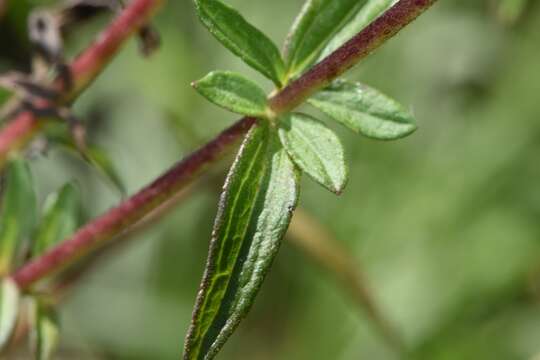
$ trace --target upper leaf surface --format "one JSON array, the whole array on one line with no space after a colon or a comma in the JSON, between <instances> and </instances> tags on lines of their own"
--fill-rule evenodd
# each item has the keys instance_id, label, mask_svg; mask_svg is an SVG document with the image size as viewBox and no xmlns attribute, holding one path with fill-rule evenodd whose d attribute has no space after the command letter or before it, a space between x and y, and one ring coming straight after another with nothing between
<instances>
[{"instance_id":1,"label":"upper leaf surface","mask_svg":"<svg viewBox=\"0 0 540 360\"><path fill-rule=\"evenodd\" d=\"M374 20L381 15L393 5L398 0L369 0L356 14L353 19L349 22L337 33L331 39L321 53L318 61L322 60L340 47L362 30Z\"/></svg>"},{"instance_id":2,"label":"upper leaf surface","mask_svg":"<svg viewBox=\"0 0 540 360\"><path fill-rule=\"evenodd\" d=\"M271 135L266 125L259 125L251 130L245 140L225 183L215 224L206 268L191 326L186 341L184 360L213 359L248 311L275 256L289 223L298 198L298 188L299 174L276 137L269 139Z\"/></svg>"},{"instance_id":3,"label":"upper leaf surface","mask_svg":"<svg viewBox=\"0 0 540 360\"><path fill-rule=\"evenodd\" d=\"M347 177L347 169L344 158L344 152L343 147L339 139L334 132L321 122L307 115L298 113L292 113L284 116L280 121L279 136L288 153L299 168L305 172L317 182L331 191L340 194L346 185Z\"/></svg>"},{"instance_id":4,"label":"upper leaf surface","mask_svg":"<svg viewBox=\"0 0 540 360\"><path fill-rule=\"evenodd\" d=\"M215 71L193 84L194 88L202 95L215 104L233 112L245 115L257 117L264 117L267 111L267 97L263 90L251 81L235 73L222 71Z\"/></svg>"},{"instance_id":5,"label":"upper leaf surface","mask_svg":"<svg viewBox=\"0 0 540 360\"><path fill-rule=\"evenodd\" d=\"M16 250L21 240L30 234L36 220L36 197L34 191L32 175L26 161L19 159L14 159L8 165L6 172L5 185L0 214L0 274L9 270Z\"/></svg>"},{"instance_id":6,"label":"upper leaf surface","mask_svg":"<svg viewBox=\"0 0 540 360\"><path fill-rule=\"evenodd\" d=\"M392 140L409 135L417 129L414 118L402 105L376 90L362 84L339 81L315 95L308 102L352 130L371 138L382 140Z\"/></svg>"},{"instance_id":7,"label":"upper leaf surface","mask_svg":"<svg viewBox=\"0 0 540 360\"><path fill-rule=\"evenodd\" d=\"M69 236L77 229L80 205L78 188L73 184L69 183L62 187L59 191L48 196L45 203L42 221L38 228L33 249L33 255L36 256L42 253L52 246Z\"/></svg>"},{"instance_id":8,"label":"upper leaf surface","mask_svg":"<svg viewBox=\"0 0 540 360\"><path fill-rule=\"evenodd\" d=\"M233 53L241 58L249 65L273 81L276 85L281 86L284 75L284 64L279 51L273 42L260 31L245 20L243 16L231 7L217 0L196 0L195 3L200 19L210 32L225 46Z\"/></svg>"},{"instance_id":9,"label":"upper leaf surface","mask_svg":"<svg viewBox=\"0 0 540 360\"><path fill-rule=\"evenodd\" d=\"M285 55L288 69L289 77L293 77L301 73L313 64L322 50L335 33L341 29L361 7L365 4L366 0L307 0L294 23L286 43L285 50Z\"/></svg>"}]
</instances>

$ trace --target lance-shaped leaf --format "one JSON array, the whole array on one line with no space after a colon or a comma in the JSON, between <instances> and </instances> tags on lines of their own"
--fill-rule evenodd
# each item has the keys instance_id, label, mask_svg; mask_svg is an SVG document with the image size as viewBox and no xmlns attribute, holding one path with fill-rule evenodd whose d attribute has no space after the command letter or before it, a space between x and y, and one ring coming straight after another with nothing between
<instances>
[{"instance_id":1,"label":"lance-shaped leaf","mask_svg":"<svg viewBox=\"0 0 540 360\"><path fill-rule=\"evenodd\" d=\"M213 233L207 265L197 300L191 325L186 339L184 360L208 360L214 357L247 313L276 254L290 221L292 213L297 203L299 174L278 140L265 125L259 125L249 132L228 175L221 198Z\"/></svg>"},{"instance_id":2,"label":"lance-shaped leaf","mask_svg":"<svg viewBox=\"0 0 540 360\"><path fill-rule=\"evenodd\" d=\"M234 9L218 0L196 0L195 2L197 11L202 22L213 35L226 47L233 53L241 58L249 65L273 81L276 85L280 86L284 77L284 65L279 51L273 42L260 31L245 20L243 16Z\"/></svg>"},{"instance_id":3,"label":"lance-shaped leaf","mask_svg":"<svg viewBox=\"0 0 540 360\"><path fill-rule=\"evenodd\" d=\"M355 132L360 133L368 137L381 140L391 140L407 136L417 129L414 118L402 105L374 89L361 84L339 81L313 96L308 102Z\"/></svg>"},{"instance_id":4,"label":"lance-shaped leaf","mask_svg":"<svg viewBox=\"0 0 540 360\"><path fill-rule=\"evenodd\" d=\"M31 346L37 360L48 360L53 359L53 356L58 344L60 331L59 328L59 318L57 313L53 307L46 304L42 301L36 299L34 302L34 309L31 338Z\"/></svg>"},{"instance_id":5,"label":"lance-shaped leaf","mask_svg":"<svg viewBox=\"0 0 540 360\"><path fill-rule=\"evenodd\" d=\"M335 133L321 122L307 115L298 113L292 113L284 116L280 121L279 135L282 143L293 160L299 168L310 176L317 182L331 191L337 194L341 193L345 186L347 181L347 168L345 163L343 146Z\"/></svg>"},{"instance_id":6,"label":"lance-shaped leaf","mask_svg":"<svg viewBox=\"0 0 540 360\"><path fill-rule=\"evenodd\" d=\"M353 37L362 30L374 20L381 15L393 5L398 0L368 0L368 2L361 8L350 22L349 22L336 34L332 38L321 53L318 60L319 61L325 58Z\"/></svg>"},{"instance_id":7,"label":"lance-shaped leaf","mask_svg":"<svg viewBox=\"0 0 540 360\"><path fill-rule=\"evenodd\" d=\"M289 77L293 77L302 72L315 62L321 51L336 32L339 31L366 2L366 0L307 0L293 25L285 46L285 55Z\"/></svg>"},{"instance_id":8,"label":"lance-shaped leaf","mask_svg":"<svg viewBox=\"0 0 540 360\"><path fill-rule=\"evenodd\" d=\"M240 75L231 72L219 71L215 71L198 81L193 83L194 88L202 95L215 104L233 112L245 115L257 117L264 117L267 113L267 97L263 90L256 84Z\"/></svg>"},{"instance_id":9,"label":"lance-shaped leaf","mask_svg":"<svg viewBox=\"0 0 540 360\"><path fill-rule=\"evenodd\" d=\"M0 350L4 347L9 340L14 329L17 320L19 307L20 293L15 283L11 279L7 278L1 281L0 286Z\"/></svg>"},{"instance_id":10,"label":"lance-shaped leaf","mask_svg":"<svg viewBox=\"0 0 540 360\"><path fill-rule=\"evenodd\" d=\"M0 214L0 274L6 273L10 268L17 249L21 240L29 235L35 223L36 217L36 198L33 185L33 179L27 163L22 159L13 159L8 166L6 172L5 184Z\"/></svg>"},{"instance_id":11,"label":"lance-shaped leaf","mask_svg":"<svg viewBox=\"0 0 540 360\"><path fill-rule=\"evenodd\" d=\"M72 183L68 183L62 187L59 191L48 196L45 202L42 221L37 230L33 247L33 255L36 256L41 254L54 245L73 233L77 229L79 216L80 205L79 192L76 186Z\"/></svg>"}]
</instances>

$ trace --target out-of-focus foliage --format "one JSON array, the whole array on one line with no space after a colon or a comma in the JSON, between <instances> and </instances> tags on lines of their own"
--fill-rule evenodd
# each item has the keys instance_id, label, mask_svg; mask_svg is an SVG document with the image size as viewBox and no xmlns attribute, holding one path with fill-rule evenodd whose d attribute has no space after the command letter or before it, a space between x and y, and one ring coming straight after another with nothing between
<instances>
[{"instance_id":1,"label":"out-of-focus foliage","mask_svg":"<svg viewBox=\"0 0 540 360\"><path fill-rule=\"evenodd\" d=\"M299 204L333 232L363 268L383 312L395 323L413 357L420 359L526 359L540 353L538 334L540 330L540 177L540 106L538 99L540 40L540 4L532 0L512 27L500 20L497 1L442 1L358 67L348 78L372 85L410 107L420 129L409 138L392 143L372 141L351 133L330 121L326 122L342 136L350 171L348 188L338 198L306 179ZM224 173L218 169L172 212L103 259L91 274L83 279L59 309L62 320L62 334L59 353L64 358L97 359L178 359L202 270ZM190 87L190 82L201 78L212 69L230 69L265 83L262 78L217 43L198 22L191 1L170 1L155 22L163 38L163 48L147 61L138 56L134 40L75 105L75 110L89 124L89 142L106 149L129 193L133 193L194 148L232 122L236 116L209 104ZM220 359L398 359L329 275L314 266L301 252L285 241L249 317L225 347ZM80 186L86 218L99 214L119 201L118 193L99 175L54 146L46 155L37 155L30 161L40 200L75 176ZM12 0L0 23L0 70L28 68L24 16L28 8L43 3L29 0ZM277 42L283 39L302 1L289 1L234 0L228 1ZM67 46L73 56L106 24L104 19L90 24L70 35Z\"/></svg>"}]
</instances>

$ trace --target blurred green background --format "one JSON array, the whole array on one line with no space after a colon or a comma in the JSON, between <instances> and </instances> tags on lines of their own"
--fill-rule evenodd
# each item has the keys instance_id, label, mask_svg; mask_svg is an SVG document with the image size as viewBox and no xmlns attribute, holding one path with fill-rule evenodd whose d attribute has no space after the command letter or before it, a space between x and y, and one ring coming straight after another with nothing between
<instances>
[{"instance_id":1,"label":"blurred green background","mask_svg":"<svg viewBox=\"0 0 540 360\"><path fill-rule=\"evenodd\" d=\"M498 1L442 1L346 76L378 88L407 105L416 116L420 129L409 138L391 143L371 141L335 127L345 142L350 168L350 183L344 194L338 198L305 178L301 201L302 208L332 233L365 278L380 309L402 337L412 359L533 359L540 354L540 47L540 2L530 1L519 18L500 10ZM229 160L200 182L188 197L156 223L102 257L72 291L60 311L63 329L60 359L179 359L206 255L219 189ZM161 50L150 59L140 58L133 40L73 107L88 124L91 141L108 150L130 195L231 123L237 117L208 103L190 88L190 83L214 69L233 70L250 76L270 90L270 83L254 73L215 41L198 22L190 0L170 1L154 21L164 41ZM220 354L219 359L342 359L403 359L386 344L366 315L335 280L300 249L286 241L249 317ZM120 196L103 177L76 159L53 147L45 154L33 155L32 166L40 200L70 179L76 179L82 188L86 220L119 202ZM29 59L25 18L29 10L45 1L11 0L0 22L0 70L27 69ZM299 0L229 0L251 21L281 44L303 1ZM81 28L67 39L70 55L78 53L109 20L104 17Z\"/></svg>"}]
</instances>

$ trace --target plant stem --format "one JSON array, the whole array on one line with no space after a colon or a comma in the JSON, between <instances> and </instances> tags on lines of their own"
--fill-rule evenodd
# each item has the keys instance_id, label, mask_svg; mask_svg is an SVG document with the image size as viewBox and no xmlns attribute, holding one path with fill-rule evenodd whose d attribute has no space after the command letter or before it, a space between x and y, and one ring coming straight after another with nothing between
<instances>
[{"instance_id":1,"label":"plant stem","mask_svg":"<svg viewBox=\"0 0 540 360\"><path fill-rule=\"evenodd\" d=\"M352 299L365 314L390 347L399 355L405 355L405 344L379 306L371 290L366 277L358 263L352 258L350 254L333 235L329 230L319 223L301 208L296 210L287 234L292 244L296 246L316 264L334 276L342 286L350 295Z\"/></svg>"},{"instance_id":2,"label":"plant stem","mask_svg":"<svg viewBox=\"0 0 540 360\"><path fill-rule=\"evenodd\" d=\"M214 163L253 126L256 120L252 118L243 118L216 138L193 153L153 183L132 197L80 229L74 236L58 245L40 257L25 265L12 275L16 283L23 289L74 261L104 242L116 236L146 216L163 202L183 189L209 166ZM313 93L327 84L366 56L432 5L437 0L401 0L373 23L301 77L270 99L273 112L281 113L297 106ZM75 87L80 90L91 81L97 72L76 68L81 82ZM81 60L79 66L88 69L92 67L88 64L103 64L93 56L88 55ZM139 3L158 2L149 0L135 0L134 4ZM0 134L0 162L3 151L2 144L2 134ZM103 54L110 54L112 49L106 51L104 46Z\"/></svg>"},{"instance_id":3,"label":"plant stem","mask_svg":"<svg viewBox=\"0 0 540 360\"><path fill-rule=\"evenodd\" d=\"M270 106L276 114L287 112L297 107L317 91L328 85L332 81L363 59L387 40L392 37L437 1L435 0L401 0L350 40L281 91L270 99Z\"/></svg>"},{"instance_id":4,"label":"plant stem","mask_svg":"<svg viewBox=\"0 0 540 360\"><path fill-rule=\"evenodd\" d=\"M97 76L118 52L127 39L149 20L164 0L133 0L107 28L92 45L76 58L69 67L70 73L73 79L73 86L68 90L59 78L52 84L53 88L64 93L57 105L69 103L75 99L86 87L90 85ZM24 146L40 128L42 122L30 112L22 112L0 130L0 167L2 167L10 152L18 149ZM44 107L52 104L43 103Z\"/></svg>"},{"instance_id":5,"label":"plant stem","mask_svg":"<svg viewBox=\"0 0 540 360\"><path fill-rule=\"evenodd\" d=\"M204 146L186 158L152 183L133 196L81 228L70 238L34 260L26 264L12 275L13 280L17 283L20 288L27 288L32 284L71 263L108 240L122 233L150 213L187 186L224 155L236 144L256 121L254 118L243 118Z\"/></svg>"}]
</instances>

